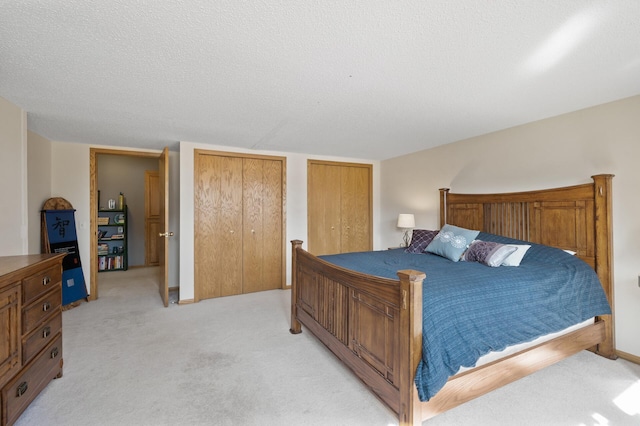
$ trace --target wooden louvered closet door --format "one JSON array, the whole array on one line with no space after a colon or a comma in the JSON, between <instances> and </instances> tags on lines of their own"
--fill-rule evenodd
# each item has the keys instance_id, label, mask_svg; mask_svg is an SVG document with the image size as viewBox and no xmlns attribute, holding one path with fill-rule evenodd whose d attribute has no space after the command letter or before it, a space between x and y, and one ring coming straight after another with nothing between
<instances>
[{"instance_id":1,"label":"wooden louvered closet door","mask_svg":"<svg viewBox=\"0 0 640 426\"><path fill-rule=\"evenodd\" d=\"M280 156L275 158L253 156L245 157L235 154L196 150L194 162L195 185L194 202L195 295L197 300L281 288L284 280L284 218L283 205L285 162Z\"/></svg>"},{"instance_id":2,"label":"wooden louvered closet door","mask_svg":"<svg viewBox=\"0 0 640 426\"><path fill-rule=\"evenodd\" d=\"M311 253L319 255L372 250L372 166L368 164L330 162L315 160L308 160L308 246Z\"/></svg>"}]
</instances>

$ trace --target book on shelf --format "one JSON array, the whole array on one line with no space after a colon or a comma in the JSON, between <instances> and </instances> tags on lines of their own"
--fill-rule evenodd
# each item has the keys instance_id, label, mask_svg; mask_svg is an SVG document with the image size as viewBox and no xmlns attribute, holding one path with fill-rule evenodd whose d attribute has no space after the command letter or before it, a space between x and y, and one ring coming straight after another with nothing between
<instances>
[{"instance_id":1,"label":"book on shelf","mask_svg":"<svg viewBox=\"0 0 640 426\"><path fill-rule=\"evenodd\" d=\"M103 256L99 257L98 266L99 271L111 270L124 269L125 266L124 261L124 256L119 255L117 256Z\"/></svg>"}]
</instances>

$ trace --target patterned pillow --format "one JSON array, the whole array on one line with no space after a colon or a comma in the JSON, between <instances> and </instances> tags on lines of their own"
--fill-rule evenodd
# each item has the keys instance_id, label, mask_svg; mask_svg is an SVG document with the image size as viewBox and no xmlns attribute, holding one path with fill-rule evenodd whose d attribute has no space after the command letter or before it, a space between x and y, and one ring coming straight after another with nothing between
<instances>
[{"instance_id":1,"label":"patterned pillow","mask_svg":"<svg viewBox=\"0 0 640 426\"><path fill-rule=\"evenodd\" d=\"M491 267L499 267L507 257L518 249L515 247L494 242L475 240L471 244L463 256L463 260L471 262L478 262Z\"/></svg>"},{"instance_id":2,"label":"patterned pillow","mask_svg":"<svg viewBox=\"0 0 640 426\"><path fill-rule=\"evenodd\" d=\"M444 225L438 234L434 237L433 241L429 244L425 250L427 252L439 255L452 261L457 262L469 245L478 235L480 231L471 230L450 225Z\"/></svg>"},{"instance_id":3,"label":"patterned pillow","mask_svg":"<svg viewBox=\"0 0 640 426\"><path fill-rule=\"evenodd\" d=\"M425 249L433 239L438 233L438 231L418 229L414 229L410 245L405 249L405 252L410 253L423 253Z\"/></svg>"}]
</instances>

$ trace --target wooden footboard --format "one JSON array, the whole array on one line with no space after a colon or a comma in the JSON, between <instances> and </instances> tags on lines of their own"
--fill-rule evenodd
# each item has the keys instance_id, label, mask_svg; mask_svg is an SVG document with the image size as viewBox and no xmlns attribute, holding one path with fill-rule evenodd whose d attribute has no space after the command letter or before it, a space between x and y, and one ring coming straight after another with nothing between
<instances>
[{"instance_id":1,"label":"wooden footboard","mask_svg":"<svg viewBox=\"0 0 640 426\"><path fill-rule=\"evenodd\" d=\"M369 276L332 265L302 250L302 242L296 239L293 243L291 333L300 333L302 324L321 341L359 377L372 391L405 421L411 423L414 417L412 410L416 407L417 391L414 385L414 375L421 356L422 334L422 282L425 277L423 273L411 270L398 271L399 281Z\"/></svg>"}]
</instances>

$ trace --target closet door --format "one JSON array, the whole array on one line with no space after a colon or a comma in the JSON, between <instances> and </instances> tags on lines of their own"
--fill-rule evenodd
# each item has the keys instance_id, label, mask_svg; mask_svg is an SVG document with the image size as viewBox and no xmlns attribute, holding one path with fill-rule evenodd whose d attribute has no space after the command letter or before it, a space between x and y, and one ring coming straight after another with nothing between
<instances>
[{"instance_id":1,"label":"closet door","mask_svg":"<svg viewBox=\"0 0 640 426\"><path fill-rule=\"evenodd\" d=\"M284 198L286 159L282 157L254 156L211 151L196 150L194 161L195 188L194 197L195 300L280 288L284 286L285 257L284 232Z\"/></svg>"},{"instance_id":2,"label":"closet door","mask_svg":"<svg viewBox=\"0 0 640 426\"><path fill-rule=\"evenodd\" d=\"M281 288L283 276L282 224L283 210L283 202L282 161L251 158L244 158L243 163L243 291L245 293Z\"/></svg>"},{"instance_id":3,"label":"closet door","mask_svg":"<svg viewBox=\"0 0 640 426\"><path fill-rule=\"evenodd\" d=\"M335 254L341 252L341 189L342 171L341 167L333 164L310 162L308 164L308 189L307 193L308 215L308 248L310 253L317 255Z\"/></svg>"},{"instance_id":4,"label":"closet door","mask_svg":"<svg viewBox=\"0 0 640 426\"><path fill-rule=\"evenodd\" d=\"M358 251L367 251L372 249L372 165L366 164L329 162L314 160L308 160L308 243L309 251L315 255L331 254Z\"/></svg>"},{"instance_id":5,"label":"closet door","mask_svg":"<svg viewBox=\"0 0 640 426\"><path fill-rule=\"evenodd\" d=\"M243 225L243 186L242 182L243 162L241 158L224 156L208 155L196 152L195 176L196 184L194 201L195 205L195 270L196 296L197 300L242 293Z\"/></svg>"},{"instance_id":6,"label":"closet door","mask_svg":"<svg viewBox=\"0 0 640 426\"><path fill-rule=\"evenodd\" d=\"M371 232L372 226L370 213L372 209L371 194L371 169L367 167L360 167L350 166L341 168L341 202L340 206L341 216L341 230L340 239L341 252L348 252L367 251L372 249L372 239Z\"/></svg>"}]
</instances>

